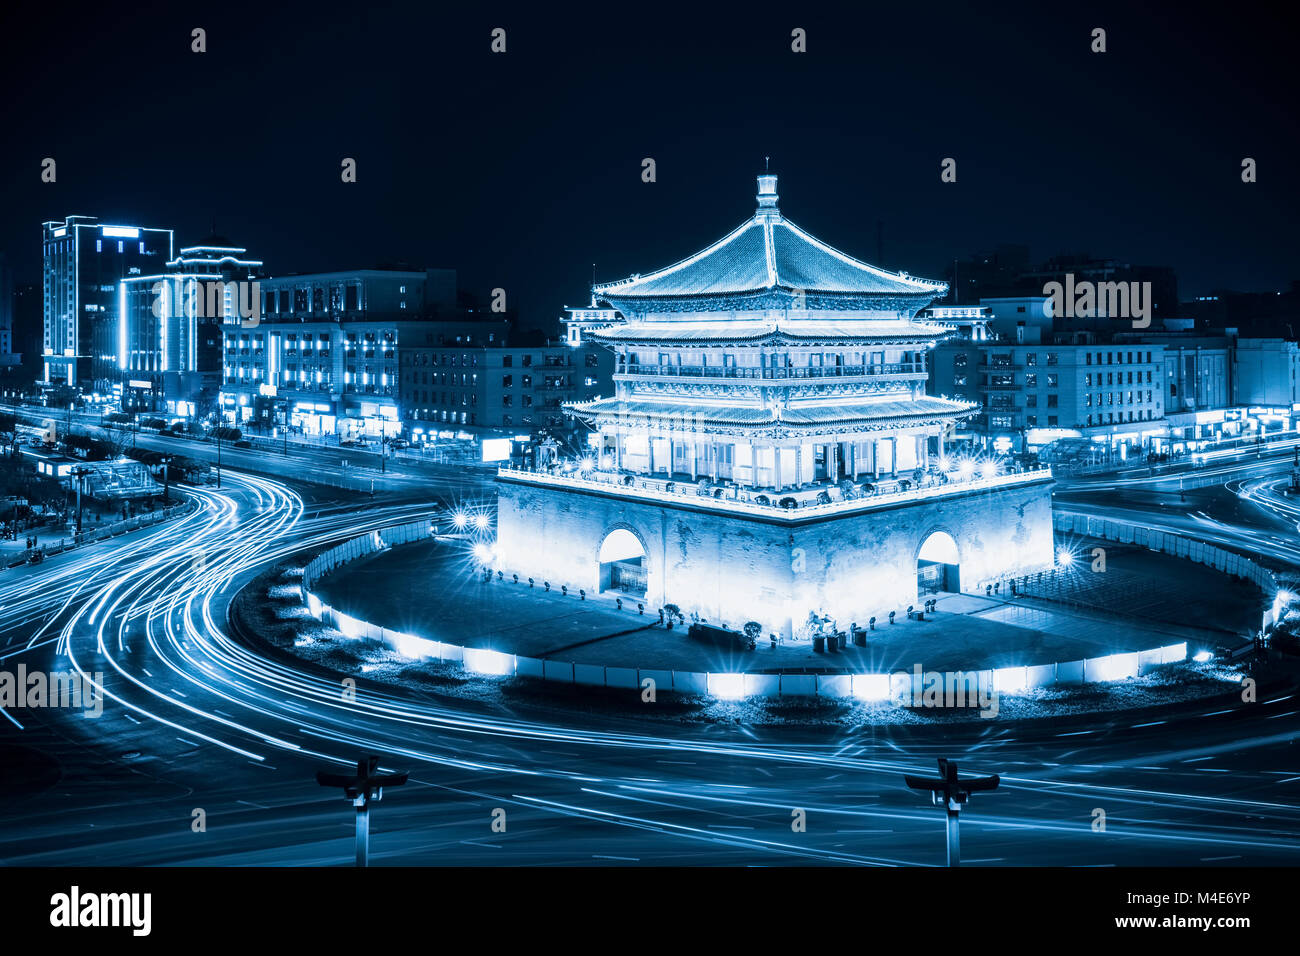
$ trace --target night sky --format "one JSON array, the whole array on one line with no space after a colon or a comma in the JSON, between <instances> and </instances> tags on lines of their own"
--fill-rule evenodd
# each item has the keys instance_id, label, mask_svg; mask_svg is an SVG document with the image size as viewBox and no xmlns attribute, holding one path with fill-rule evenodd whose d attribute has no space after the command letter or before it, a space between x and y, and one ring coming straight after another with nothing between
<instances>
[{"instance_id":1,"label":"night sky","mask_svg":"<svg viewBox=\"0 0 1300 956\"><path fill-rule=\"evenodd\" d=\"M1298 275L1294 35L1262 7L1040 6L737 4L728 12L700 4L608 3L587 12L541 3L519 10L492 4L398 6L370 2L337 8L318 3L291 13L271 4L170 5L153 13L120 4L7 6L0 34L4 96L0 240L19 282L39 280L40 222L73 214L176 229L178 246L197 243L215 228L264 260L271 275L398 262L458 268L462 286L482 295L503 286L526 325L538 325L585 301L593 262L602 281L667 265L720 237L753 212L754 176L770 155L785 215L824 240L867 261L877 261L877 221L883 223L883 266L938 277L950 261L1007 242L1029 244L1034 259L1075 251L1177 269L1183 299L1218 288L1283 289ZM1242 184L1239 165L1246 155L1259 161L1258 183ZM358 160L358 183L339 181L343 156ZM1089 52L1091 29L1107 29L1108 53ZM190 30L206 28L208 53L190 53ZM507 54L490 53L491 29L507 29ZM957 159L958 183L940 183L942 158ZM41 159L57 160L58 183L40 183ZM808 53L789 50L794 27L807 29ZM645 156L657 160L657 183L640 181Z\"/></svg>"}]
</instances>

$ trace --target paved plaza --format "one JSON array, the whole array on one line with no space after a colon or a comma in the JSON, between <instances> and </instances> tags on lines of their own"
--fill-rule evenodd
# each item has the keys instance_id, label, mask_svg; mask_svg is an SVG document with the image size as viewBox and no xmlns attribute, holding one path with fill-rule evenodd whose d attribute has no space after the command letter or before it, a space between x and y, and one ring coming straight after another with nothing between
<instances>
[{"instance_id":1,"label":"paved plaza","mask_svg":"<svg viewBox=\"0 0 1300 956\"><path fill-rule=\"evenodd\" d=\"M900 607L894 626L881 619L863 647L817 653L809 641L784 642L773 648L765 637L754 651L730 651L691 640L682 626L671 630L660 625L656 607L638 613L636 598L624 596L621 611L613 593L580 598L575 588L564 596L557 580L548 594L540 581L482 580L463 541L431 541L399 547L348 565L319 582L316 591L325 602L353 616L392 629L458 645L489 648L524 656L604 665L696 671L798 672L802 671L879 672L913 669L950 670L1050 663L1158 647L1183 641L1209 647L1240 644L1238 635L1257 627L1263 599L1253 587L1201 566L1139 549L1109 546L1106 574L1093 573L1087 564L1030 584L1030 594L1015 597L939 594L938 612L922 621L908 620ZM1224 629L1210 630L1198 625L1211 619L1226 623ZM1208 599L1221 609L1213 619L1202 610Z\"/></svg>"}]
</instances>

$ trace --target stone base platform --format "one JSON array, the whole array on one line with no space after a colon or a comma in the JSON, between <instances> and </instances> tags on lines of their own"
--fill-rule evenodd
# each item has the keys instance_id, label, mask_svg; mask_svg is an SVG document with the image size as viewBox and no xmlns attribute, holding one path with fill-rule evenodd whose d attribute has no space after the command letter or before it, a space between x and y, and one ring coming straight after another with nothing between
<instances>
[{"instance_id":1,"label":"stone base platform","mask_svg":"<svg viewBox=\"0 0 1300 956\"><path fill-rule=\"evenodd\" d=\"M617 667L717 673L880 673L904 670L963 670L1046 664L1144 650L1187 642L1190 654L1200 647L1233 646L1258 623L1260 599L1257 589L1206 567L1146 551L1110 545L1106 587L1099 593L1087 567L1059 573L1054 587L1040 592L1067 596L1067 600L943 593L937 596L939 613L909 622L900 608L894 626L880 621L865 646L817 654L809 641L783 640L774 649L765 637L754 651L726 651L689 639L684 628L669 630L660 625L656 606L638 614L636 598L626 598L620 611L612 594L579 598L578 586L554 578L551 591L506 577L485 584L466 542L432 540L403 546L352 563L319 581L314 592L327 604L355 618L396 631L459 646L495 650L524 657ZM1218 631L1199 626L1209 619L1201 604L1213 594ZM571 584L568 596L559 593L565 583Z\"/></svg>"}]
</instances>

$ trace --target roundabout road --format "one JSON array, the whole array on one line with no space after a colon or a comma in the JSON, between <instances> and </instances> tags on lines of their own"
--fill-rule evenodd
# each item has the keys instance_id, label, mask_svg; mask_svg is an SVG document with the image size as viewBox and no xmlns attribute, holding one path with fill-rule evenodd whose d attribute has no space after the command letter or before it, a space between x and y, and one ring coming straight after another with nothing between
<instances>
[{"instance_id":1,"label":"roundabout road","mask_svg":"<svg viewBox=\"0 0 1300 956\"><path fill-rule=\"evenodd\" d=\"M59 761L59 781L0 804L0 858L11 864L310 864L351 862L351 808L314 784L314 771L351 764L365 751L383 754L385 767L411 770L412 783L386 796L372 820L372 862L414 864L943 864L943 816L902 784L903 773L931 773L938 755L957 759L965 772L1002 774L1002 788L977 799L963 819L964 861L993 864L1287 864L1300 860L1300 709L1291 672L1265 679L1257 704L1221 701L1032 724L991 721L968 726L877 728L845 733L736 725L699 726L487 706L426 694L405 694L358 679L354 695L330 673L259 650L231 630L226 613L239 589L266 569L374 528L435 513L465 494L464 486L436 487L436 501L308 502L288 483L230 472L224 489L194 489L203 506L191 516L102 553L85 548L3 581L4 663L101 674L106 703L99 719L57 710L18 712L23 730L4 720L1 742L21 777L25 754L39 752ZM806 833L791 830L796 810L807 813ZM505 810L505 833L491 828L496 809ZM206 832L190 827L196 809L206 816ZM1106 830L1093 830L1097 809L1105 811Z\"/></svg>"}]
</instances>

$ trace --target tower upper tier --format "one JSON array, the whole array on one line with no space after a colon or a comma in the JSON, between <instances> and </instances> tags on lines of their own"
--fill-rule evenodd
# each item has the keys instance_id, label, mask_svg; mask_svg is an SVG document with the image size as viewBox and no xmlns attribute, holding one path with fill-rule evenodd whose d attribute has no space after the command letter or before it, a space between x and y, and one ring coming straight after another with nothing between
<instances>
[{"instance_id":1,"label":"tower upper tier","mask_svg":"<svg viewBox=\"0 0 1300 956\"><path fill-rule=\"evenodd\" d=\"M947 292L947 283L887 271L856 259L818 240L782 216L777 205L776 175L765 174L758 177L758 208L753 216L723 238L690 257L656 272L593 286L593 294L611 304L631 320L662 313L759 312L770 310L853 311L908 318Z\"/></svg>"}]
</instances>

